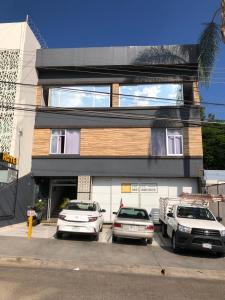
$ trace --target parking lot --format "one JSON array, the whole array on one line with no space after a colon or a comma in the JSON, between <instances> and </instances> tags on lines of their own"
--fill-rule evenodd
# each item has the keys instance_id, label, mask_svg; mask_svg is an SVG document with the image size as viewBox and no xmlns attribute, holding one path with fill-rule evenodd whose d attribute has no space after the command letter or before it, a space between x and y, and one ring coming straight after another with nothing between
<instances>
[{"instance_id":1,"label":"parking lot","mask_svg":"<svg viewBox=\"0 0 225 300\"><path fill-rule=\"evenodd\" d=\"M152 245L146 246L143 242L132 240L120 240L116 243L112 243L111 238L111 229L110 225L105 225L98 242L91 240L88 236L65 235L61 240L55 239L56 225L43 223L37 226L33 227L33 235L30 241L27 237L27 225L24 223L14 226L9 226L4 228L0 228L0 240L1 244L0 257L21 257L39 260L47 260L54 261L61 261L60 265L63 269L67 265L70 269L71 266L86 269L91 269L95 268L105 271L115 269L120 272L148 272L155 268L170 270L179 268L181 274L187 270L195 270L195 275L204 274L201 272L206 272L211 275L215 272L223 272L225 269L225 258L218 258L215 254L206 252L197 252L185 251L179 254L174 254L171 248L169 239L162 238L161 232L156 231Z\"/></svg>"},{"instance_id":2,"label":"parking lot","mask_svg":"<svg viewBox=\"0 0 225 300\"><path fill-rule=\"evenodd\" d=\"M39 225L33 226L32 233L32 238L36 238L55 239L56 228L56 224L52 223L42 223ZM0 228L0 236L23 237L27 238L28 229L26 223L21 223L16 225ZM105 243L112 244L112 236L111 225L104 225L103 231L100 234L98 243ZM170 247L169 239L163 239L160 233L158 228L155 233L154 238L152 245L157 247L159 246L166 247L164 246ZM65 234L63 238L64 240L91 241L90 237L86 236L80 236L68 234ZM123 244L121 243L130 244L141 244L139 241L119 240L118 243Z\"/></svg>"}]
</instances>

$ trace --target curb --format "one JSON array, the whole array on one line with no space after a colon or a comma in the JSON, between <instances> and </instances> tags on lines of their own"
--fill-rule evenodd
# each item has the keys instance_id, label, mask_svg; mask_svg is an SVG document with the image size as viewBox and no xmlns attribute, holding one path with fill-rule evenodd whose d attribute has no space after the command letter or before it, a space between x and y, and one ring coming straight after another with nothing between
<instances>
[{"instance_id":1,"label":"curb","mask_svg":"<svg viewBox=\"0 0 225 300\"><path fill-rule=\"evenodd\" d=\"M0 267L13 267L34 268L38 268L61 269L75 271L88 271L105 273L106 272L114 273L146 275L152 275L165 277L186 278L190 278L206 280L216 280L225 281L225 271L196 269L180 268L169 267L162 270L160 267L141 265L129 265L125 266L117 265L90 264L80 263L75 261L65 260L48 260L34 257L10 256L0 256Z\"/></svg>"}]
</instances>

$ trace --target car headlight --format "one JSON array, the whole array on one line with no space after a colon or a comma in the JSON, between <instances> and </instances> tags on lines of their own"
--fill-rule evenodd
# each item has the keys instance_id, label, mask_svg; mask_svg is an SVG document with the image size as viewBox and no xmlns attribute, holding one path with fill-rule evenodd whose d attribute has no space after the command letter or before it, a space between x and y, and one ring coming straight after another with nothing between
<instances>
[{"instance_id":1,"label":"car headlight","mask_svg":"<svg viewBox=\"0 0 225 300\"><path fill-rule=\"evenodd\" d=\"M184 226L179 224L178 226L178 230L182 232L189 233L191 233L192 228L190 227Z\"/></svg>"},{"instance_id":2,"label":"car headlight","mask_svg":"<svg viewBox=\"0 0 225 300\"><path fill-rule=\"evenodd\" d=\"M222 230L221 232L220 230L221 236L225 236L225 230Z\"/></svg>"}]
</instances>

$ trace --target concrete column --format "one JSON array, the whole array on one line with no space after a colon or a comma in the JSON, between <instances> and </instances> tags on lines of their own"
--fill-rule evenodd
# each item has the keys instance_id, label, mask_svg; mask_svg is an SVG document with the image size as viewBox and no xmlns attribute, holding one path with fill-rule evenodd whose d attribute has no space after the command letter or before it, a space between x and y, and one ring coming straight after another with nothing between
<instances>
[{"instance_id":1,"label":"concrete column","mask_svg":"<svg viewBox=\"0 0 225 300\"><path fill-rule=\"evenodd\" d=\"M111 87L111 103L112 107L119 107L119 84L112 84Z\"/></svg>"},{"instance_id":2,"label":"concrete column","mask_svg":"<svg viewBox=\"0 0 225 300\"><path fill-rule=\"evenodd\" d=\"M80 200L90 200L91 184L91 177L89 176L78 176L78 182L77 199Z\"/></svg>"}]
</instances>

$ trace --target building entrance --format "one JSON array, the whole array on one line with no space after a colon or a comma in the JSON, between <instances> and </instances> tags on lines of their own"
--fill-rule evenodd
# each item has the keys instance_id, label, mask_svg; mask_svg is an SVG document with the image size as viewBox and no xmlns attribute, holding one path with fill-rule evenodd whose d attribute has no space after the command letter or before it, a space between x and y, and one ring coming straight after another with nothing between
<instances>
[{"instance_id":1,"label":"building entrance","mask_svg":"<svg viewBox=\"0 0 225 300\"><path fill-rule=\"evenodd\" d=\"M52 180L50 183L50 189L48 205L48 210L47 217L50 218L57 218L59 213L62 208L62 204L67 198L68 200L77 199L77 179L72 179L74 180Z\"/></svg>"}]
</instances>

